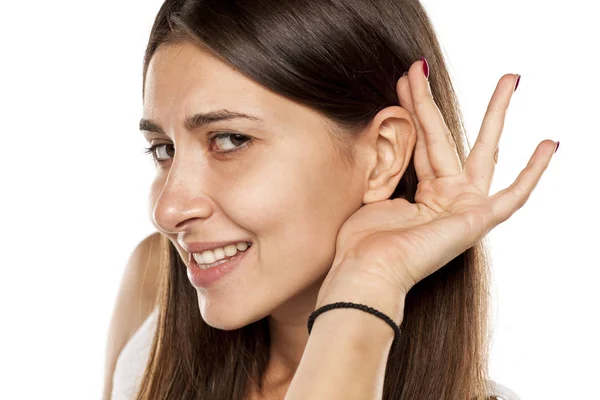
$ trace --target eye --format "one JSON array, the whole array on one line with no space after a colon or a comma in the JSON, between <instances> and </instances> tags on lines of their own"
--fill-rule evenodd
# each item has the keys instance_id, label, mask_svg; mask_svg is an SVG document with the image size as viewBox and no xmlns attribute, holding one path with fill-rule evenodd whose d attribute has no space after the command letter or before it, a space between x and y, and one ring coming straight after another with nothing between
<instances>
[{"instance_id":1,"label":"eye","mask_svg":"<svg viewBox=\"0 0 600 400\"><path fill-rule=\"evenodd\" d=\"M157 153L161 153L159 152L156 151L165 147L169 147L173 148L173 145L169 144L154 144L147 148L146 147L145 153L150 154L151 154L155 163L161 164L167 161L167 160L162 158L161 156L157 156ZM172 152L166 152L167 156L173 157L174 155L174 148ZM162 153L165 153L164 150Z\"/></svg>"},{"instance_id":2,"label":"eye","mask_svg":"<svg viewBox=\"0 0 600 400\"><path fill-rule=\"evenodd\" d=\"M220 144L230 142L233 146L228 146L223 150L215 152L219 153L229 153L237 151L242 148L247 146L246 142L251 142L252 139L249 137L244 135L233 133L220 133L215 135L210 138L210 142L213 143L217 142ZM236 142L242 142L242 144L236 145Z\"/></svg>"},{"instance_id":3,"label":"eye","mask_svg":"<svg viewBox=\"0 0 600 400\"><path fill-rule=\"evenodd\" d=\"M247 147L252 140L252 138L245 135L234 133L219 133L208 139L211 144L217 142L220 144L229 142L233 145L226 146L225 150L215 151L217 153L233 153ZM175 150L172 144L154 144L147 148L144 153L151 154L155 163L161 164L166 162L170 158L174 157ZM242 144L236 144L236 142L242 142Z\"/></svg>"}]
</instances>

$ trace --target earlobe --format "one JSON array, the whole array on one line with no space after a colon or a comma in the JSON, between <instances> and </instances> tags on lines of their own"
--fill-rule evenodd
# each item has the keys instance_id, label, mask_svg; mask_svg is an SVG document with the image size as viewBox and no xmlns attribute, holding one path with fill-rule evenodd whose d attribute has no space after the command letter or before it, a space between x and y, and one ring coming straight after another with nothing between
<instances>
[{"instance_id":1,"label":"earlobe","mask_svg":"<svg viewBox=\"0 0 600 400\"><path fill-rule=\"evenodd\" d=\"M375 154L371 153L371 163L367 171L367 184L363 199L364 204L386 200L392 195L406 169L411 158L416 140L416 128L407 110L397 106L392 106L380 111L374 119L370 129L369 136L375 141L370 148Z\"/></svg>"}]
</instances>

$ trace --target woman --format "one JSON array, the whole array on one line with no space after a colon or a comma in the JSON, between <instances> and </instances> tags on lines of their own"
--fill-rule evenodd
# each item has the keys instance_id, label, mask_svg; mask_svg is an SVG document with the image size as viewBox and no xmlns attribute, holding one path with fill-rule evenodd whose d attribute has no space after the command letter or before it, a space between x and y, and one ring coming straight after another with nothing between
<instances>
[{"instance_id":1,"label":"woman","mask_svg":"<svg viewBox=\"0 0 600 400\"><path fill-rule=\"evenodd\" d=\"M512 186L490 197L489 190L505 113L520 76L508 73L500 79L473 150L466 155L461 115L434 30L424 9L417 0L166 1L157 15L145 55L142 129L156 164L156 177L150 192L151 219L163 238L165 262L161 265L156 328L150 350L136 399L480 399L503 395L487 377L488 269L482 238L525 203L558 146L550 139L540 143L526 167ZM388 318L349 308L330 310L316 317L310 336L306 324L313 311L341 301L369 306Z\"/></svg>"}]
</instances>

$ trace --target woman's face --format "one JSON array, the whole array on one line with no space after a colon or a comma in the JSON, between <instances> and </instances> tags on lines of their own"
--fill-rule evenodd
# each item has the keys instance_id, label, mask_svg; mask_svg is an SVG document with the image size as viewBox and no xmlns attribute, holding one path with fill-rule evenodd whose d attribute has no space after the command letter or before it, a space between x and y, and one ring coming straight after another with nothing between
<instances>
[{"instance_id":1,"label":"woman's face","mask_svg":"<svg viewBox=\"0 0 600 400\"><path fill-rule=\"evenodd\" d=\"M146 77L143 118L151 121L164 132L142 131L151 144L166 144L156 152L165 162L156 166L156 176L150 191L151 219L157 229L172 241L184 262L188 264L188 254L177 242L195 242L251 240L252 248L237 268L208 287L196 289L202 318L212 326L223 329L236 329L278 311L304 311L313 307L319 287L334 259L336 234L345 220L361 206L366 182L358 167L344 162L323 118L316 112L267 90L189 42L160 46L152 58ZM223 109L255 116L260 120L238 119L216 122L189 130L182 123L189 115ZM240 134L243 138L228 136L208 140L218 132ZM238 147L238 152L224 153Z\"/></svg>"}]
</instances>

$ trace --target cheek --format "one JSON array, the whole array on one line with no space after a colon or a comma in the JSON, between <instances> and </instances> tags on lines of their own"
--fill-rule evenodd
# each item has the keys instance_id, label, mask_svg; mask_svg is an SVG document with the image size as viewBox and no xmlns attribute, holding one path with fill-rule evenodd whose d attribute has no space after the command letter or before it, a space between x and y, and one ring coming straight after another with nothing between
<instances>
[{"instance_id":1,"label":"cheek","mask_svg":"<svg viewBox=\"0 0 600 400\"><path fill-rule=\"evenodd\" d=\"M326 167L320 163L310 164L289 162L274 168L265 168L246 175L244 181L231 186L230 196L223 197L219 202L223 205L225 213L240 226L259 240L259 255L261 264L265 268L281 271L286 271L286 275L298 277L305 276L311 279L314 275L323 273L331 264L335 255L335 242L339 228L348 216L350 201L348 185L342 183L340 177L330 165Z\"/></svg>"}]
</instances>

